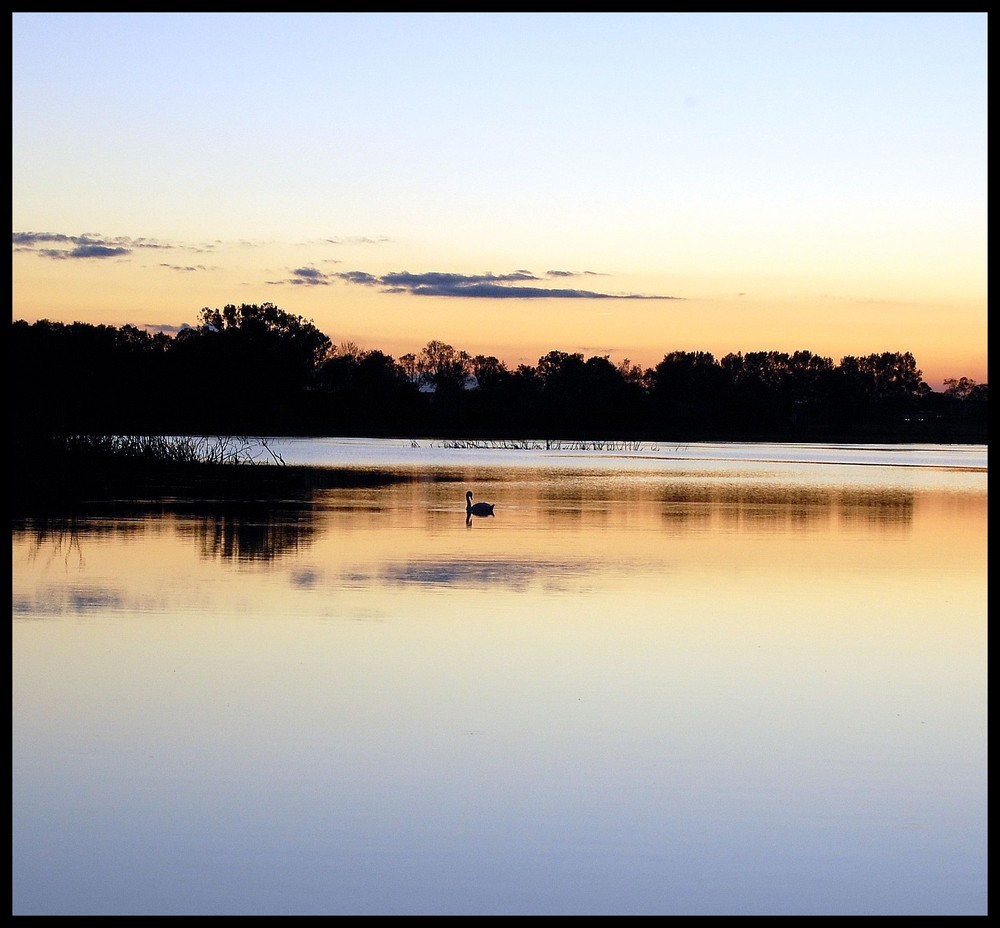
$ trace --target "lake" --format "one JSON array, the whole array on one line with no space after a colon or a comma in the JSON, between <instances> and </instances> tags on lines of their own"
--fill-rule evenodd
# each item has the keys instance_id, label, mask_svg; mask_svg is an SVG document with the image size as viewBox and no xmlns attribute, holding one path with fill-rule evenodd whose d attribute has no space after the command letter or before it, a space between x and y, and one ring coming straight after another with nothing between
<instances>
[{"instance_id":1,"label":"lake","mask_svg":"<svg viewBox=\"0 0 1000 928\"><path fill-rule=\"evenodd\" d=\"M287 463L338 471L344 483L271 498L195 498L181 494L91 504L66 515L19 520L12 527L12 894L14 915L987 915L987 447L953 445L532 445L353 439L271 440L266 446ZM493 517L466 517L465 491L496 506Z\"/></svg>"}]
</instances>

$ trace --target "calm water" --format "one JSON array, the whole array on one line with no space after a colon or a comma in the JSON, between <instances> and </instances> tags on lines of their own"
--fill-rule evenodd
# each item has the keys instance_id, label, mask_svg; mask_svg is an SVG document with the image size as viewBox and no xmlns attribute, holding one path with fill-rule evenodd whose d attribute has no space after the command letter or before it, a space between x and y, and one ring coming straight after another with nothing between
<instances>
[{"instance_id":1,"label":"calm water","mask_svg":"<svg viewBox=\"0 0 1000 928\"><path fill-rule=\"evenodd\" d=\"M13 911L15 915L492 914L984 915L987 908L987 448L705 445L617 450L462 448L423 443L326 440L272 442L287 462L353 469L357 485L277 500L149 500L13 527ZM495 517L466 521L465 490L497 505Z\"/></svg>"}]
</instances>

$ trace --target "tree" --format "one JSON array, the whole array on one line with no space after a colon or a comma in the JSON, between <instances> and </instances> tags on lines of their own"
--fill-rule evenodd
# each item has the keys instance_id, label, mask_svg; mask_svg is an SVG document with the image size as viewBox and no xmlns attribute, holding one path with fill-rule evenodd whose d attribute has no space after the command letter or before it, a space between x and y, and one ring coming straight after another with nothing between
<instances>
[{"instance_id":1,"label":"tree","mask_svg":"<svg viewBox=\"0 0 1000 928\"><path fill-rule=\"evenodd\" d=\"M422 349L417 362L417 367L422 383L431 386L438 392L456 391L465 387L466 380L471 373L471 357L464 351L457 351L452 345L433 339Z\"/></svg>"},{"instance_id":2,"label":"tree","mask_svg":"<svg viewBox=\"0 0 1000 928\"><path fill-rule=\"evenodd\" d=\"M943 394L961 401L971 400L976 401L987 399L988 385L978 383L973 379L965 377L957 378L948 378L943 381L945 389Z\"/></svg>"},{"instance_id":3,"label":"tree","mask_svg":"<svg viewBox=\"0 0 1000 928\"><path fill-rule=\"evenodd\" d=\"M268 350L277 350L282 358L312 372L331 350L331 340L310 321L283 311L271 303L258 304L226 305L222 310L206 308L201 309L201 334L222 333L233 337L250 353L257 353L262 360Z\"/></svg>"},{"instance_id":4,"label":"tree","mask_svg":"<svg viewBox=\"0 0 1000 928\"><path fill-rule=\"evenodd\" d=\"M461 434L476 437L757 439L986 441L989 386L966 377L948 379L941 394L929 389L911 353L887 352L842 359L839 365L810 351L730 353L717 363L711 353L676 351L665 355L655 369L642 371L631 362L554 350L540 357L537 367L522 364L512 371L494 355L471 356L444 341L430 341L421 352L398 359L344 340L337 348L314 324L267 303L202 309L199 325L172 337L138 327L15 321L11 329L12 424L16 435L31 437L77 432L99 434Z\"/></svg>"},{"instance_id":5,"label":"tree","mask_svg":"<svg viewBox=\"0 0 1000 928\"><path fill-rule=\"evenodd\" d=\"M675 351L665 355L662 360L648 375L649 392L654 420L658 427L671 433L682 432L689 435L717 432L729 413L729 375L709 352Z\"/></svg>"},{"instance_id":6,"label":"tree","mask_svg":"<svg viewBox=\"0 0 1000 928\"><path fill-rule=\"evenodd\" d=\"M322 428L355 435L375 435L403 431L416 425L419 420L417 384L409 378L404 367L395 363L392 357L376 350L364 351L352 343L341 345L320 367L317 377L317 385L322 395L318 417Z\"/></svg>"},{"instance_id":7,"label":"tree","mask_svg":"<svg viewBox=\"0 0 1000 928\"><path fill-rule=\"evenodd\" d=\"M12 413L15 427L34 431L127 432L146 430L158 417L165 388L164 357L171 340L130 325L120 327L76 322L69 324L41 320L31 325L23 321L12 324L10 361L14 398Z\"/></svg>"},{"instance_id":8,"label":"tree","mask_svg":"<svg viewBox=\"0 0 1000 928\"><path fill-rule=\"evenodd\" d=\"M475 379L477 388L483 390L494 388L508 380L511 375L505 364L494 356L475 355L470 362L471 372Z\"/></svg>"},{"instance_id":9,"label":"tree","mask_svg":"<svg viewBox=\"0 0 1000 928\"><path fill-rule=\"evenodd\" d=\"M184 409L185 430L217 430L223 427L238 434L258 430L280 433L303 428L309 410L303 402L307 390L312 386L319 364L330 355L332 341L311 322L282 310L272 303L227 305L221 309L203 308L199 327L179 332L171 358Z\"/></svg>"},{"instance_id":10,"label":"tree","mask_svg":"<svg viewBox=\"0 0 1000 928\"><path fill-rule=\"evenodd\" d=\"M842 370L860 379L865 384L869 397L877 402L910 400L922 396L931 390L922 378L922 372L917 368L914 356L909 352L884 352L859 358L850 356L842 358L840 366Z\"/></svg>"}]
</instances>

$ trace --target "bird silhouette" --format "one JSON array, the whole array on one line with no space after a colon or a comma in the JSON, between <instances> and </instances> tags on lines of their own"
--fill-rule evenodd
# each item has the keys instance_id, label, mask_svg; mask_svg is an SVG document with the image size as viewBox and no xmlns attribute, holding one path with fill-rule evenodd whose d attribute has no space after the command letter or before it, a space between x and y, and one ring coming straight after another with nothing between
<instances>
[{"instance_id":1,"label":"bird silhouette","mask_svg":"<svg viewBox=\"0 0 1000 928\"><path fill-rule=\"evenodd\" d=\"M493 516L494 512L495 504L482 502L472 503L473 491L467 491L466 496L466 508L467 516Z\"/></svg>"}]
</instances>

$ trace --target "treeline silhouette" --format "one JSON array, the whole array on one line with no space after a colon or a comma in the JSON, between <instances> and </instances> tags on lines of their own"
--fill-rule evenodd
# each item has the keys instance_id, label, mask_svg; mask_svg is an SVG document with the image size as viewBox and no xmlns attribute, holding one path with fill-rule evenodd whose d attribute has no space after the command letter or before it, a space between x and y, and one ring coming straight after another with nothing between
<instances>
[{"instance_id":1,"label":"treeline silhouette","mask_svg":"<svg viewBox=\"0 0 1000 928\"><path fill-rule=\"evenodd\" d=\"M311 322L266 303L201 310L200 323L171 336L128 325L13 321L11 351L14 432L22 434L243 435L582 439L621 440L779 440L987 442L988 386L965 377L947 381L943 393L930 389L910 352L887 352L832 361L808 351L731 353L717 360L708 352L671 351L653 368L553 349L531 365L510 369L494 356L473 355L440 341L431 341L418 353L397 358L347 342L337 345Z\"/></svg>"}]
</instances>

